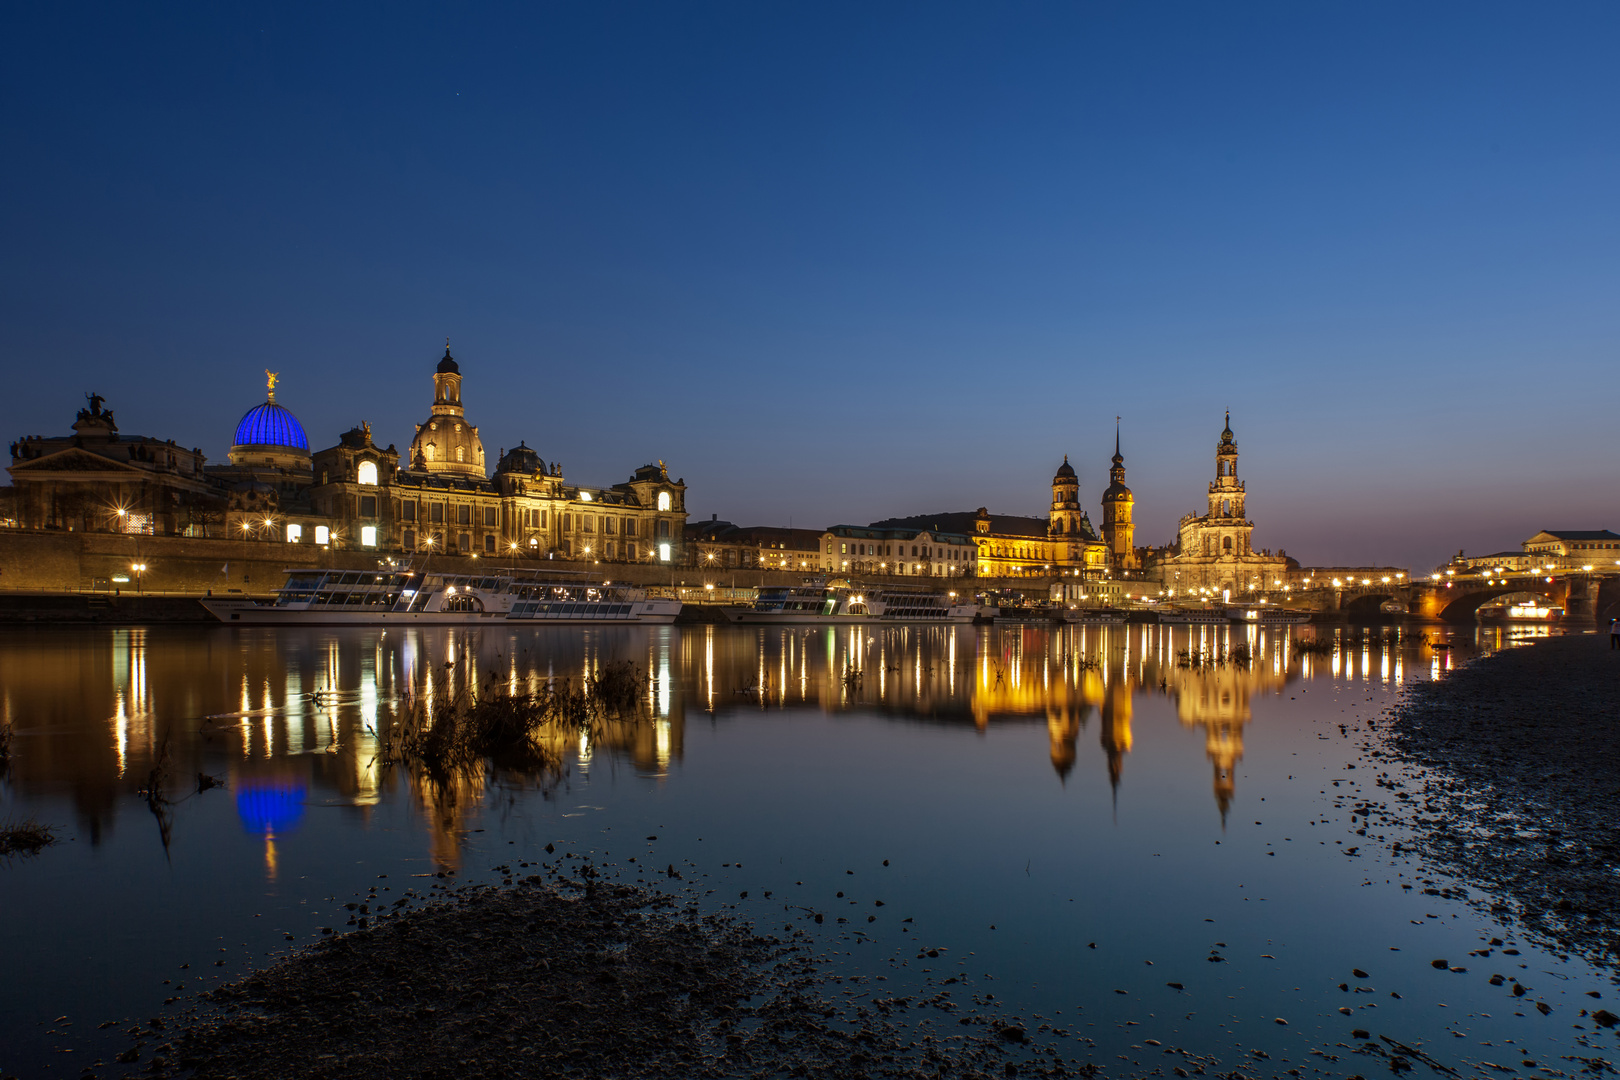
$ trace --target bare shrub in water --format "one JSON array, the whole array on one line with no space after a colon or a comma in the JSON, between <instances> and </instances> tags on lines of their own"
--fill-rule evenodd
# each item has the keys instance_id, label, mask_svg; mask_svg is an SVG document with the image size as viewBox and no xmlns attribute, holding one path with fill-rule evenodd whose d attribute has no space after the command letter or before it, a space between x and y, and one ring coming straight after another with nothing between
<instances>
[{"instance_id":1,"label":"bare shrub in water","mask_svg":"<svg viewBox=\"0 0 1620 1080\"><path fill-rule=\"evenodd\" d=\"M398 715L380 735L379 762L419 770L440 785L487 764L524 773L541 773L560 766L559 744L591 733L608 720L636 720L644 714L646 679L638 667L628 662L607 665L586 677L577 688L569 679L551 680L533 691L515 692L501 684L499 675L492 675L481 690L439 694L432 698L407 696Z\"/></svg>"},{"instance_id":2,"label":"bare shrub in water","mask_svg":"<svg viewBox=\"0 0 1620 1080\"><path fill-rule=\"evenodd\" d=\"M15 854L35 854L44 847L55 842L55 837L50 826L41 824L31 817L20 822L0 822L0 856L7 856Z\"/></svg>"},{"instance_id":3,"label":"bare shrub in water","mask_svg":"<svg viewBox=\"0 0 1620 1080\"><path fill-rule=\"evenodd\" d=\"M1241 642L1225 652L1218 650L1195 650L1189 649L1179 650L1176 655L1176 663L1179 668L1192 670L1222 668L1230 665L1239 669L1248 669L1254 660L1252 652L1247 642Z\"/></svg>"},{"instance_id":4,"label":"bare shrub in water","mask_svg":"<svg viewBox=\"0 0 1620 1080\"><path fill-rule=\"evenodd\" d=\"M8 769L12 754L13 730L11 722L0 722L0 775Z\"/></svg>"}]
</instances>

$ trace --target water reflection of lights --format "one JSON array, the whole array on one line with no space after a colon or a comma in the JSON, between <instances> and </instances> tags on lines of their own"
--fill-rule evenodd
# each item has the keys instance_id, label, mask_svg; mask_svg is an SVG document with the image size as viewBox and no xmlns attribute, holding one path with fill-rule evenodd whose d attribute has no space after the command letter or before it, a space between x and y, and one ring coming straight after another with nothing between
<instances>
[{"instance_id":1,"label":"water reflection of lights","mask_svg":"<svg viewBox=\"0 0 1620 1080\"><path fill-rule=\"evenodd\" d=\"M657 716L668 717L671 709L671 694L670 647L666 638L661 644L659 650L659 663L657 681Z\"/></svg>"},{"instance_id":2,"label":"water reflection of lights","mask_svg":"<svg viewBox=\"0 0 1620 1080\"><path fill-rule=\"evenodd\" d=\"M654 724L656 755L656 760L660 769L667 767L671 759L671 723L666 719L658 719Z\"/></svg>"}]
</instances>

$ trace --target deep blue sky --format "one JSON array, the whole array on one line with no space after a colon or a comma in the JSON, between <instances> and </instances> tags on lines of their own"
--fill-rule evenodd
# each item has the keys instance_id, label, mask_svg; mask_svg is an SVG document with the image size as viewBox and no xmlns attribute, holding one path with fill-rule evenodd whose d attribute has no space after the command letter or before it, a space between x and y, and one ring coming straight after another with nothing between
<instances>
[{"instance_id":1,"label":"deep blue sky","mask_svg":"<svg viewBox=\"0 0 1620 1080\"><path fill-rule=\"evenodd\" d=\"M174 438L220 460L270 366L317 448L362 418L402 449L431 403L430 375L447 334L463 367L465 400L491 454L524 439L581 483L612 483L659 456L687 480L692 514L802 527L953 508L1044 513L1051 471L1069 453L1095 521L1119 413L1143 542L1167 542L1181 513L1202 509L1223 409L1231 408L1259 544L1313 563L1391 561L1426 568L1456 549L1499 551L1542 527L1620 527L1615 358L1620 317L1620 8L1612 4L1354 4L556 4L335 7L12 4L0 11L0 300L0 434L65 432L86 389L106 394L124 430Z\"/></svg>"}]
</instances>

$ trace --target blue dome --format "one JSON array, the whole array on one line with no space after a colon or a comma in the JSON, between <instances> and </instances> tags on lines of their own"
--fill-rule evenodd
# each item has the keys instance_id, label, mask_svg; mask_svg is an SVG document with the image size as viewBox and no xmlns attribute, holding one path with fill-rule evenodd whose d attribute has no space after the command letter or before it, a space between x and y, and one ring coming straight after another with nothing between
<instances>
[{"instance_id":1,"label":"blue dome","mask_svg":"<svg viewBox=\"0 0 1620 1080\"><path fill-rule=\"evenodd\" d=\"M239 423L235 433L234 444L238 446L279 446L292 448L308 452L309 446L305 432L298 420L289 410L272 401L267 401L248 411Z\"/></svg>"}]
</instances>

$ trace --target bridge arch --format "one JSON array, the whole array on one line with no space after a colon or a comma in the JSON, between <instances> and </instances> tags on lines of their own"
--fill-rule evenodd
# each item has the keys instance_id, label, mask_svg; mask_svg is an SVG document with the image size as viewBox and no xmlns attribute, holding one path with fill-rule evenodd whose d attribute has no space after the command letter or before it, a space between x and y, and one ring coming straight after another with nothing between
<instances>
[{"instance_id":1,"label":"bridge arch","mask_svg":"<svg viewBox=\"0 0 1620 1080\"><path fill-rule=\"evenodd\" d=\"M1605 578L1599 586L1593 607L1595 616L1601 624L1605 624L1609 621L1620 616L1620 578ZM1600 625L1599 630L1605 630L1607 625Z\"/></svg>"},{"instance_id":2,"label":"bridge arch","mask_svg":"<svg viewBox=\"0 0 1620 1080\"><path fill-rule=\"evenodd\" d=\"M1564 601L1559 592L1551 587L1526 589L1523 583L1514 585L1490 587L1460 592L1441 607L1438 613L1439 618L1448 622L1468 622L1473 620L1479 608L1486 603L1499 597L1522 593L1544 597L1553 605L1562 605Z\"/></svg>"},{"instance_id":3,"label":"bridge arch","mask_svg":"<svg viewBox=\"0 0 1620 1080\"><path fill-rule=\"evenodd\" d=\"M1383 615L1381 608L1384 602L1393 599L1406 603L1405 597L1393 591L1378 591L1374 590L1343 598L1341 609L1346 615L1353 617L1369 617Z\"/></svg>"}]
</instances>

